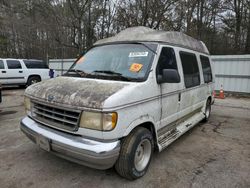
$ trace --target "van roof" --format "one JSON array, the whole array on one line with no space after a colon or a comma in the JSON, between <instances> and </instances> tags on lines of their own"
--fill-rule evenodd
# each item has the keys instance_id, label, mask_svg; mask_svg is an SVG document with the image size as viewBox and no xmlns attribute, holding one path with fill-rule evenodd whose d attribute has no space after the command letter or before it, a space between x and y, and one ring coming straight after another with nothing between
<instances>
[{"instance_id":1,"label":"van roof","mask_svg":"<svg viewBox=\"0 0 250 188\"><path fill-rule=\"evenodd\" d=\"M44 60L34 59L25 59L11 58L0 58L2 60L22 60L35 61L42 61Z\"/></svg>"},{"instance_id":2,"label":"van roof","mask_svg":"<svg viewBox=\"0 0 250 188\"><path fill-rule=\"evenodd\" d=\"M185 34L180 32L166 31L160 31L152 29L147 27L141 26L137 27L131 27L124 30L112 37L107 38L99 40L94 44L95 46L104 44L122 42L153 42L166 43L171 45L183 47L203 53L209 54L209 52L205 44L201 41L195 39Z\"/></svg>"}]
</instances>

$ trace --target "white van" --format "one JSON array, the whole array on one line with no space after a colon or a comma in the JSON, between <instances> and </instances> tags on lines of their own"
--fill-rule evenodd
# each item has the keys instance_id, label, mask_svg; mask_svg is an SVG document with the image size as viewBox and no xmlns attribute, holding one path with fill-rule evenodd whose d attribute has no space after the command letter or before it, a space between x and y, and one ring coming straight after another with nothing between
<instances>
[{"instance_id":1,"label":"white van","mask_svg":"<svg viewBox=\"0 0 250 188\"><path fill-rule=\"evenodd\" d=\"M114 166L119 174L128 179L135 179L144 175L148 168L154 150L161 151L175 140L202 120L206 120L210 117L211 105L214 100L212 95L214 78L211 69L209 53L205 45L201 42L181 33L158 31L143 27L135 27L126 29L115 36L98 41L84 56L78 59L64 76L35 84L27 88L25 92L25 104L27 115L21 122L21 130L34 142L44 149L66 159L97 169L107 169Z\"/></svg>"},{"instance_id":2,"label":"white van","mask_svg":"<svg viewBox=\"0 0 250 188\"><path fill-rule=\"evenodd\" d=\"M30 85L50 78L49 75L49 69L47 65L44 61L38 60L17 59L1 59L0 57L0 82L4 85L25 85L29 86Z\"/></svg>"}]
</instances>

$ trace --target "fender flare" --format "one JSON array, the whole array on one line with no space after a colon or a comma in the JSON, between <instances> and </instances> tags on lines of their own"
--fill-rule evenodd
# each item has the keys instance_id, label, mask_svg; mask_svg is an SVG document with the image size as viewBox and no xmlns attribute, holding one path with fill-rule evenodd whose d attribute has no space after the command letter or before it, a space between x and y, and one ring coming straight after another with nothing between
<instances>
[{"instance_id":1,"label":"fender flare","mask_svg":"<svg viewBox=\"0 0 250 188\"><path fill-rule=\"evenodd\" d=\"M147 114L148 115L143 115L136 119L131 123L130 124L126 129L123 135L121 136L124 137L125 137L130 134L131 131L138 126L144 123L151 123L153 125L155 132L156 135L156 130L154 118Z\"/></svg>"}]
</instances>

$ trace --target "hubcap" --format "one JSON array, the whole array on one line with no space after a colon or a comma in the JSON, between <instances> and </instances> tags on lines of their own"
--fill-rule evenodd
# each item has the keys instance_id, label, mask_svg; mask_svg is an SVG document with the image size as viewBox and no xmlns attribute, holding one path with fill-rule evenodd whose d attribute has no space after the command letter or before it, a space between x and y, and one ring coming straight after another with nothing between
<instances>
[{"instance_id":1,"label":"hubcap","mask_svg":"<svg viewBox=\"0 0 250 188\"><path fill-rule=\"evenodd\" d=\"M38 82L37 80L33 80L32 79L31 84L34 84Z\"/></svg>"},{"instance_id":2,"label":"hubcap","mask_svg":"<svg viewBox=\"0 0 250 188\"><path fill-rule=\"evenodd\" d=\"M143 140L142 140L138 146L136 150L134 161L135 167L137 171L141 171L145 169L150 159L151 154L152 150L151 142L147 139Z\"/></svg>"}]
</instances>

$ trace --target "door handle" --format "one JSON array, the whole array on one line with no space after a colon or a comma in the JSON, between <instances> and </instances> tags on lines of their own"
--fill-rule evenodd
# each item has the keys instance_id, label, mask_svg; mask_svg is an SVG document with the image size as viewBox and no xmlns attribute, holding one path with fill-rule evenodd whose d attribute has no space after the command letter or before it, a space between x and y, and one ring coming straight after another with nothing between
<instances>
[{"instance_id":1,"label":"door handle","mask_svg":"<svg viewBox=\"0 0 250 188\"><path fill-rule=\"evenodd\" d=\"M178 102L182 101L181 100L181 93L179 93L178 96Z\"/></svg>"},{"instance_id":2,"label":"door handle","mask_svg":"<svg viewBox=\"0 0 250 188\"><path fill-rule=\"evenodd\" d=\"M1 71L2 73L6 73L6 71Z\"/></svg>"},{"instance_id":3,"label":"door handle","mask_svg":"<svg viewBox=\"0 0 250 188\"><path fill-rule=\"evenodd\" d=\"M23 73L23 71L19 71L19 73Z\"/></svg>"}]
</instances>

